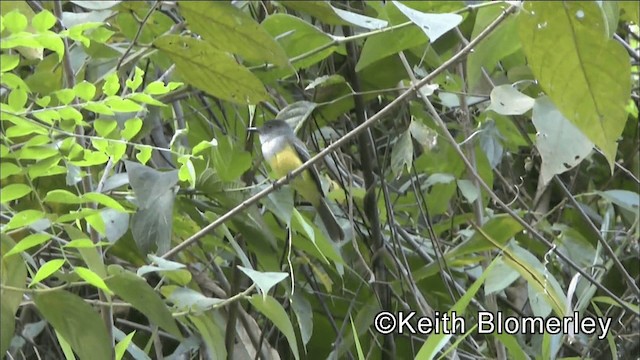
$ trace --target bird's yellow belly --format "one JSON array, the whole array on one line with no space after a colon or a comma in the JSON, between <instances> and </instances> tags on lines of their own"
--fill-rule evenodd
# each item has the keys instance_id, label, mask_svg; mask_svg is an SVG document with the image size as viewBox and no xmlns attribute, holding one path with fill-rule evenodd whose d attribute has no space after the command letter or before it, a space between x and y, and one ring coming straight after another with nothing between
<instances>
[{"instance_id":1,"label":"bird's yellow belly","mask_svg":"<svg viewBox=\"0 0 640 360\"><path fill-rule=\"evenodd\" d=\"M272 175L277 178L280 178L285 176L302 165L302 161L297 155L294 149L289 148L273 155L269 162L272 171ZM303 173L292 180L291 185L302 197L314 205L315 205L319 202L322 195L317 185L309 171L304 171Z\"/></svg>"}]
</instances>

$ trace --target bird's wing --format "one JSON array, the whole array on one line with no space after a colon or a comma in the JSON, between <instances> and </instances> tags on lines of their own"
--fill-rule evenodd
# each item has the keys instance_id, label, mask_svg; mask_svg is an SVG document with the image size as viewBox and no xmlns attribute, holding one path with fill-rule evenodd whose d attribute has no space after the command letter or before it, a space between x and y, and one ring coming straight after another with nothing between
<instances>
[{"instance_id":1,"label":"bird's wing","mask_svg":"<svg viewBox=\"0 0 640 360\"><path fill-rule=\"evenodd\" d=\"M294 147L299 156L303 163L307 161L311 158L309 153L306 147L303 142L299 139L295 137ZM324 193L320 176L314 164L308 169L314 181L318 187L321 193L324 197Z\"/></svg>"}]
</instances>

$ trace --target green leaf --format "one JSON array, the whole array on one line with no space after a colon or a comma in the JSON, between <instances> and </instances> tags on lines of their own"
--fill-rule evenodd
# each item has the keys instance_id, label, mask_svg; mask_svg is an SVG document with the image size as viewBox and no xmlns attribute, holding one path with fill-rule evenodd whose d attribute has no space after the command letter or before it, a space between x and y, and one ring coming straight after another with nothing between
<instances>
[{"instance_id":1,"label":"green leaf","mask_svg":"<svg viewBox=\"0 0 640 360\"><path fill-rule=\"evenodd\" d=\"M599 195L617 205L636 214L636 218L640 210L640 195L636 192L631 191L627 190L608 190L606 191L598 192Z\"/></svg>"},{"instance_id":2,"label":"green leaf","mask_svg":"<svg viewBox=\"0 0 640 360\"><path fill-rule=\"evenodd\" d=\"M53 125L55 121L58 121L62 118L57 110L49 109L43 109L45 110L33 112L35 113L32 114L38 119L50 125Z\"/></svg>"},{"instance_id":3,"label":"green leaf","mask_svg":"<svg viewBox=\"0 0 640 360\"><path fill-rule=\"evenodd\" d=\"M613 172L618 139L622 133L627 117L625 109L631 90L631 68L627 52L619 43L607 37L606 27L602 12L596 3L586 2L527 2L520 14L520 37L530 67L542 87L564 116L570 121L603 151Z\"/></svg>"},{"instance_id":4,"label":"green leaf","mask_svg":"<svg viewBox=\"0 0 640 360\"><path fill-rule=\"evenodd\" d=\"M28 194L32 191L31 187L25 184L10 184L5 186L0 189L0 203L5 204L9 202L23 197Z\"/></svg>"},{"instance_id":5,"label":"green leaf","mask_svg":"<svg viewBox=\"0 0 640 360\"><path fill-rule=\"evenodd\" d=\"M166 35L154 41L154 45L165 54L176 64L178 74L188 83L214 96L240 104L255 104L268 98L267 94L262 83L247 69L239 64L228 54L220 51L208 43L194 38L183 37L175 35Z\"/></svg>"},{"instance_id":6,"label":"green leaf","mask_svg":"<svg viewBox=\"0 0 640 360\"><path fill-rule=\"evenodd\" d=\"M93 124L94 128L99 136L104 137L106 137L110 135L118 126L117 120L96 119Z\"/></svg>"},{"instance_id":7,"label":"green leaf","mask_svg":"<svg viewBox=\"0 0 640 360\"><path fill-rule=\"evenodd\" d=\"M291 127L298 130L311 115L318 105L314 102L304 101L298 101L288 105L284 108L276 115L276 119L282 120L287 122Z\"/></svg>"},{"instance_id":8,"label":"green leaf","mask_svg":"<svg viewBox=\"0 0 640 360\"><path fill-rule=\"evenodd\" d=\"M35 103L43 108L47 107L50 104L51 100L51 96L47 96L49 95L36 99Z\"/></svg>"},{"instance_id":9,"label":"green leaf","mask_svg":"<svg viewBox=\"0 0 640 360\"><path fill-rule=\"evenodd\" d=\"M236 181L251 165L251 155L242 149L234 147L229 137L221 137L218 141L218 145L213 148L213 159L214 166L220 177L223 181Z\"/></svg>"},{"instance_id":10,"label":"green leaf","mask_svg":"<svg viewBox=\"0 0 640 360\"><path fill-rule=\"evenodd\" d=\"M160 172L151 168L126 160L125 164L130 183L136 196L138 208L131 221L131 228L134 239L139 248L146 253L151 252L152 247L157 246L157 253L163 253L168 251L172 235L173 215L173 207L175 199L175 193L173 187L178 183L178 170L166 172Z\"/></svg>"},{"instance_id":11,"label":"green leaf","mask_svg":"<svg viewBox=\"0 0 640 360\"><path fill-rule=\"evenodd\" d=\"M90 226L94 229L101 235L106 235L106 225L99 212L95 212L95 213L87 215L85 219Z\"/></svg>"},{"instance_id":12,"label":"green leaf","mask_svg":"<svg viewBox=\"0 0 640 360\"><path fill-rule=\"evenodd\" d=\"M271 296L262 297L259 295L255 295L250 298L251 304L261 313L274 323L274 324L286 337L296 360L299 360L299 352L293 327L287 314L280 303Z\"/></svg>"},{"instance_id":13,"label":"green leaf","mask_svg":"<svg viewBox=\"0 0 640 360\"><path fill-rule=\"evenodd\" d=\"M206 296L194 290L187 288L179 287L171 285L163 287L162 291L170 302L180 311L188 311L196 313L200 313L210 309L214 306L223 302L222 299L206 297Z\"/></svg>"},{"instance_id":14,"label":"green leaf","mask_svg":"<svg viewBox=\"0 0 640 360\"><path fill-rule=\"evenodd\" d=\"M347 11L337 8L333 6L327 2L329 6L338 17L347 22L354 25L367 29L372 30L384 28L388 25L388 22L383 20L366 16L353 12Z\"/></svg>"},{"instance_id":15,"label":"green leaf","mask_svg":"<svg viewBox=\"0 0 640 360\"><path fill-rule=\"evenodd\" d=\"M21 211L14 215L9 222L1 229L4 231L20 228L31 224L38 220L43 219L46 215L41 211L29 209Z\"/></svg>"},{"instance_id":16,"label":"green leaf","mask_svg":"<svg viewBox=\"0 0 640 360\"><path fill-rule=\"evenodd\" d=\"M80 98L86 101L91 101L95 96L96 92L96 88L93 84L88 82L85 79L81 82L76 84L73 89L74 93Z\"/></svg>"},{"instance_id":17,"label":"green leaf","mask_svg":"<svg viewBox=\"0 0 640 360\"><path fill-rule=\"evenodd\" d=\"M54 328L71 346L80 359L88 359L105 360L114 358L110 338L100 316L92 307L79 297L63 290L56 290L34 294L34 301L38 310L43 316Z\"/></svg>"},{"instance_id":18,"label":"green leaf","mask_svg":"<svg viewBox=\"0 0 640 360\"><path fill-rule=\"evenodd\" d=\"M300 292L295 292L292 297L291 302L291 306L296 316L299 327L302 342L305 348L312 336L313 332L313 310L309 301L305 296L300 294Z\"/></svg>"},{"instance_id":19,"label":"green leaf","mask_svg":"<svg viewBox=\"0 0 640 360\"><path fill-rule=\"evenodd\" d=\"M113 96L118 92L120 88L120 84L119 79L117 73L113 73L109 74L105 79L105 81L103 85L103 91L105 95L109 96Z\"/></svg>"},{"instance_id":20,"label":"green leaf","mask_svg":"<svg viewBox=\"0 0 640 360\"><path fill-rule=\"evenodd\" d=\"M429 336L420 349L415 359L418 360L434 359L437 354L441 351L448 342L451 337L451 332L440 332ZM469 304L487 278L498 257L496 258L466 291L462 297L456 302L450 310L450 313L454 312L460 317L466 310Z\"/></svg>"},{"instance_id":21,"label":"green leaf","mask_svg":"<svg viewBox=\"0 0 640 360\"><path fill-rule=\"evenodd\" d=\"M351 328L354 339L355 344L359 360L364 360L365 358L360 341L357 335L357 331L354 323L352 318L350 317Z\"/></svg>"},{"instance_id":22,"label":"green leaf","mask_svg":"<svg viewBox=\"0 0 640 360\"><path fill-rule=\"evenodd\" d=\"M128 99L123 99L116 96L112 96L104 100L104 104L108 106L112 110L116 112L136 112L141 111L143 107L133 101Z\"/></svg>"},{"instance_id":23,"label":"green leaf","mask_svg":"<svg viewBox=\"0 0 640 360\"><path fill-rule=\"evenodd\" d=\"M91 248L103 245L109 245L109 243L107 242L103 242L93 243L90 239L86 238L82 238L80 239L74 239L62 247L65 248Z\"/></svg>"},{"instance_id":24,"label":"green leaf","mask_svg":"<svg viewBox=\"0 0 640 360\"><path fill-rule=\"evenodd\" d=\"M0 283L4 287L0 292L2 299L0 303L0 353L5 353L9 348L14 335L16 322L15 317L16 313L20 306L23 296L23 291L19 290L23 288L26 281L27 273L24 260L21 256L9 256L7 250L10 252L17 246L10 237L3 234L1 237L1 243L0 247L2 256L0 260ZM4 286L16 288L14 290L5 290ZM13 252L18 254L18 251Z\"/></svg>"},{"instance_id":25,"label":"green leaf","mask_svg":"<svg viewBox=\"0 0 640 360\"><path fill-rule=\"evenodd\" d=\"M476 89L477 85L481 83L483 67L490 76L498 62L505 57L515 52L521 48L517 27L518 23L516 18L512 16L502 21L489 35L474 47L474 51L468 55L466 64L467 72L467 79L470 89ZM497 6L491 6L478 9L471 38L474 39L487 28L486 27L502 13L503 9Z\"/></svg>"},{"instance_id":26,"label":"green leaf","mask_svg":"<svg viewBox=\"0 0 640 360\"><path fill-rule=\"evenodd\" d=\"M19 112L24 109L28 96L26 91L22 88L16 88L9 93L7 105L14 111Z\"/></svg>"},{"instance_id":27,"label":"green leaf","mask_svg":"<svg viewBox=\"0 0 640 360\"><path fill-rule=\"evenodd\" d=\"M402 174L406 164L407 171L411 173L411 169L413 161L413 144L411 139L410 130L404 131L395 144L392 150L391 157L391 168L395 176L398 177Z\"/></svg>"},{"instance_id":28,"label":"green leaf","mask_svg":"<svg viewBox=\"0 0 640 360\"><path fill-rule=\"evenodd\" d=\"M32 26L37 30L41 32L47 31L55 25L57 20L55 16L46 9L41 11L34 16L31 21Z\"/></svg>"},{"instance_id":29,"label":"green leaf","mask_svg":"<svg viewBox=\"0 0 640 360\"><path fill-rule=\"evenodd\" d=\"M58 110L59 115L60 115L63 120L71 120L75 123L74 124L78 125L82 123L83 117L81 113L77 110L75 108L68 106L70 107L65 107Z\"/></svg>"},{"instance_id":30,"label":"green leaf","mask_svg":"<svg viewBox=\"0 0 640 360\"><path fill-rule=\"evenodd\" d=\"M261 61L268 62L281 66L285 66L289 63L287 56L278 43L251 17L230 3L222 2L180 2L179 6L182 14L185 18L190 29L200 34L206 42L225 52L235 53L255 62Z\"/></svg>"},{"instance_id":31,"label":"green leaf","mask_svg":"<svg viewBox=\"0 0 640 360\"><path fill-rule=\"evenodd\" d=\"M126 86L132 90L133 91L137 90L142 83L143 81L144 71L138 67L136 65L134 74L132 79L127 79L125 82Z\"/></svg>"},{"instance_id":32,"label":"green leaf","mask_svg":"<svg viewBox=\"0 0 640 360\"><path fill-rule=\"evenodd\" d=\"M143 278L139 277L134 274L116 266L109 266L108 272L111 276L105 280L106 285L116 294L146 316L153 324L157 325L178 338L182 338L181 333L176 324L167 307L161 298L147 282Z\"/></svg>"},{"instance_id":33,"label":"green leaf","mask_svg":"<svg viewBox=\"0 0 640 360\"><path fill-rule=\"evenodd\" d=\"M264 297L266 297L271 288L288 277L288 273L278 272L262 272L240 266L237 267L248 276L257 286Z\"/></svg>"},{"instance_id":34,"label":"green leaf","mask_svg":"<svg viewBox=\"0 0 640 360\"><path fill-rule=\"evenodd\" d=\"M567 308L567 301L563 289L555 278L535 256L525 249L516 245L506 248L509 256L505 256L504 261L521 274L520 275L528 282L528 284L536 290L538 296L542 298L553 310L557 316L563 316ZM540 317L541 314L534 314Z\"/></svg>"},{"instance_id":35,"label":"green leaf","mask_svg":"<svg viewBox=\"0 0 640 360\"><path fill-rule=\"evenodd\" d=\"M84 103L83 108L86 110L94 112L98 114L107 115L114 115L114 113L109 107L104 104L100 102L89 102L85 104Z\"/></svg>"},{"instance_id":36,"label":"green leaf","mask_svg":"<svg viewBox=\"0 0 640 360\"><path fill-rule=\"evenodd\" d=\"M162 95L174 90L179 87L185 85L181 82L170 82L166 85L161 81L153 81L144 89L144 93L151 95Z\"/></svg>"},{"instance_id":37,"label":"green leaf","mask_svg":"<svg viewBox=\"0 0 640 360\"><path fill-rule=\"evenodd\" d=\"M196 155L216 145L217 145L217 141L214 139L211 141L202 141L193 147L191 156L192 155Z\"/></svg>"},{"instance_id":38,"label":"green leaf","mask_svg":"<svg viewBox=\"0 0 640 360\"><path fill-rule=\"evenodd\" d=\"M196 173L195 168L191 159L191 155L186 154L179 157L177 160L181 165L179 171L179 180L189 182L191 188L195 188L196 178Z\"/></svg>"},{"instance_id":39,"label":"green leaf","mask_svg":"<svg viewBox=\"0 0 640 360\"><path fill-rule=\"evenodd\" d=\"M63 105L67 105L72 102L75 97L75 91L71 89L62 89L55 92L54 93L58 99Z\"/></svg>"},{"instance_id":40,"label":"green leaf","mask_svg":"<svg viewBox=\"0 0 640 360\"><path fill-rule=\"evenodd\" d=\"M38 283L47 278L60 269L66 260L64 259L54 259L47 262L40 267L34 276L29 286L30 287Z\"/></svg>"},{"instance_id":41,"label":"green leaf","mask_svg":"<svg viewBox=\"0 0 640 360\"><path fill-rule=\"evenodd\" d=\"M92 201L100 204L112 209L119 210L117 211L125 212L126 210L121 204L107 195L101 193L91 192L83 195L82 198L88 201Z\"/></svg>"},{"instance_id":42,"label":"green leaf","mask_svg":"<svg viewBox=\"0 0 640 360\"><path fill-rule=\"evenodd\" d=\"M274 14L267 17L262 23L262 27L272 36L277 39L296 69L305 68L318 62L326 58L334 52L337 46L331 46L322 50L317 50L328 45L333 42L332 38L307 22L294 16L283 14ZM287 69L281 70L287 75L291 71ZM304 54L309 56L299 57Z\"/></svg>"},{"instance_id":43,"label":"green leaf","mask_svg":"<svg viewBox=\"0 0 640 360\"><path fill-rule=\"evenodd\" d=\"M15 164L8 162L3 162L1 163L0 164L0 179L5 179L9 177L9 176L16 175L22 173L22 171L20 167L19 167ZM2 195L0 195L0 200L2 199Z\"/></svg>"},{"instance_id":44,"label":"green leaf","mask_svg":"<svg viewBox=\"0 0 640 360\"><path fill-rule=\"evenodd\" d=\"M149 160L151 157L153 149L149 146L145 145L136 145L135 148L138 152L136 155L136 159L142 164L146 164Z\"/></svg>"},{"instance_id":45,"label":"green leaf","mask_svg":"<svg viewBox=\"0 0 640 360\"><path fill-rule=\"evenodd\" d=\"M109 159L107 155L100 152L95 151L85 150L83 160L75 161L71 161L70 163L79 167L90 166L105 164Z\"/></svg>"},{"instance_id":46,"label":"green leaf","mask_svg":"<svg viewBox=\"0 0 640 360\"><path fill-rule=\"evenodd\" d=\"M213 359L227 359L227 354L225 344L225 329L222 321L220 321L220 317L214 312L212 315L208 313L197 316L188 316L189 321L194 325L202 337L202 341L206 344L207 353L212 356Z\"/></svg>"},{"instance_id":47,"label":"green leaf","mask_svg":"<svg viewBox=\"0 0 640 360\"><path fill-rule=\"evenodd\" d=\"M62 61L64 54L64 44L62 40L58 34L48 31L36 37L37 40L40 45L45 48L54 51L58 56L58 62Z\"/></svg>"},{"instance_id":48,"label":"green leaf","mask_svg":"<svg viewBox=\"0 0 640 360\"><path fill-rule=\"evenodd\" d=\"M15 69L19 64L21 58L17 55L11 54L1 54L0 57L0 72L4 73L5 72Z\"/></svg>"},{"instance_id":49,"label":"green leaf","mask_svg":"<svg viewBox=\"0 0 640 360\"><path fill-rule=\"evenodd\" d=\"M535 101L532 117L533 123L537 131L536 136L536 147L542 158L541 171L541 181L546 185L555 175L563 173L571 169L577 165L586 157L591 153L594 145L573 123L569 122L555 106L548 97L541 97Z\"/></svg>"},{"instance_id":50,"label":"green leaf","mask_svg":"<svg viewBox=\"0 0 640 360\"><path fill-rule=\"evenodd\" d=\"M131 343L133 338L135 335L136 331L135 330L130 333L122 340L116 344L115 349L115 359L117 360L121 360L123 357L127 349Z\"/></svg>"},{"instance_id":51,"label":"green leaf","mask_svg":"<svg viewBox=\"0 0 640 360\"><path fill-rule=\"evenodd\" d=\"M126 121L124 125L124 129L121 131L121 135L124 140L128 141L138 134L141 129L143 125L143 121L139 118L133 118Z\"/></svg>"},{"instance_id":52,"label":"green leaf","mask_svg":"<svg viewBox=\"0 0 640 360\"><path fill-rule=\"evenodd\" d=\"M356 68L358 72L380 60L396 54L401 51L427 43L428 40L420 29L413 26L411 26L389 31L369 37L366 41L362 49Z\"/></svg>"},{"instance_id":53,"label":"green leaf","mask_svg":"<svg viewBox=\"0 0 640 360\"><path fill-rule=\"evenodd\" d=\"M493 88L490 95L491 103L487 109L488 110L492 110L501 115L522 115L534 107L534 99L517 91L513 86L506 84L508 85L501 85Z\"/></svg>"},{"instance_id":54,"label":"green leaf","mask_svg":"<svg viewBox=\"0 0 640 360\"><path fill-rule=\"evenodd\" d=\"M21 32L25 30L28 24L27 18L18 11L15 10L3 15L3 23L6 28L7 29L14 34Z\"/></svg>"},{"instance_id":55,"label":"green leaf","mask_svg":"<svg viewBox=\"0 0 640 360\"><path fill-rule=\"evenodd\" d=\"M26 90L29 91L29 88L25 82L25 81L16 75L12 73L2 73L0 77L1 83L5 84L10 88L12 89L21 88Z\"/></svg>"},{"instance_id":56,"label":"green leaf","mask_svg":"<svg viewBox=\"0 0 640 360\"><path fill-rule=\"evenodd\" d=\"M435 41L447 32L453 29L461 23L463 19L459 14L430 14L415 10L397 1L392 1L393 4L408 18L417 26L422 30L432 43Z\"/></svg>"},{"instance_id":57,"label":"green leaf","mask_svg":"<svg viewBox=\"0 0 640 360\"><path fill-rule=\"evenodd\" d=\"M139 103L143 103L156 106L161 106L163 107L167 105L163 103L146 94L142 93L136 93L129 96L129 99L133 100Z\"/></svg>"},{"instance_id":58,"label":"green leaf","mask_svg":"<svg viewBox=\"0 0 640 360\"><path fill-rule=\"evenodd\" d=\"M108 288L103 279L95 273L89 269L81 266L75 266L74 269L75 273L88 283L102 290L111 295L113 294L109 288Z\"/></svg>"},{"instance_id":59,"label":"green leaf","mask_svg":"<svg viewBox=\"0 0 640 360\"><path fill-rule=\"evenodd\" d=\"M78 204L83 203L83 200L78 196L66 190L62 189L56 189L49 191L43 200L43 202L49 202L69 204Z\"/></svg>"},{"instance_id":60,"label":"green leaf","mask_svg":"<svg viewBox=\"0 0 640 360\"><path fill-rule=\"evenodd\" d=\"M458 188L467 201L468 203L472 203L478 198L480 194L480 190L476 187L472 181L464 179L458 179L457 184Z\"/></svg>"}]
</instances>

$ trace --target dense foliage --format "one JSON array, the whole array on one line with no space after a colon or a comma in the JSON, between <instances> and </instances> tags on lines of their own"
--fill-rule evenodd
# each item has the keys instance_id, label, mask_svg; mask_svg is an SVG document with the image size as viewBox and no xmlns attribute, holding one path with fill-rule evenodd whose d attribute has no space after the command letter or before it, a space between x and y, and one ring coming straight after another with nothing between
<instances>
[{"instance_id":1,"label":"dense foliage","mask_svg":"<svg viewBox=\"0 0 640 360\"><path fill-rule=\"evenodd\" d=\"M265 1L129 1L2 2L0 71L1 301L0 352L9 359L54 358L108 359L401 358L633 358L640 352L639 137L638 8L635 2ZM286 120L315 155L303 166L319 168L331 206L347 236L342 242L330 239L312 209L287 185L304 167L275 182L262 158L258 139L246 130L272 119ZM480 321L488 312L512 319L609 319L609 326L593 332L581 327L564 331L484 331ZM419 321L442 320L445 315L464 318L466 326L412 334ZM382 312L416 314L405 328L380 334Z\"/></svg>"}]
</instances>

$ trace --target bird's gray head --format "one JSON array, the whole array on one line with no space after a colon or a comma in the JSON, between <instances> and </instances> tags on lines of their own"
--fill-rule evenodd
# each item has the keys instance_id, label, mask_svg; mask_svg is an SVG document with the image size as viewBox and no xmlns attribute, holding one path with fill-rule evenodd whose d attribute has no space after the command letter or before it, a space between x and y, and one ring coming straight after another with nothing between
<instances>
[{"instance_id":1,"label":"bird's gray head","mask_svg":"<svg viewBox=\"0 0 640 360\"><path fill-rule=\"evenodd\" d=\"M263 126L258 128L249 128L250 131L258 132L260 139L261 143L265 143L275 138L282 136L295 136L293 130L285 121L276 119L265 122Z\"/></svg>"}]
</instances>

